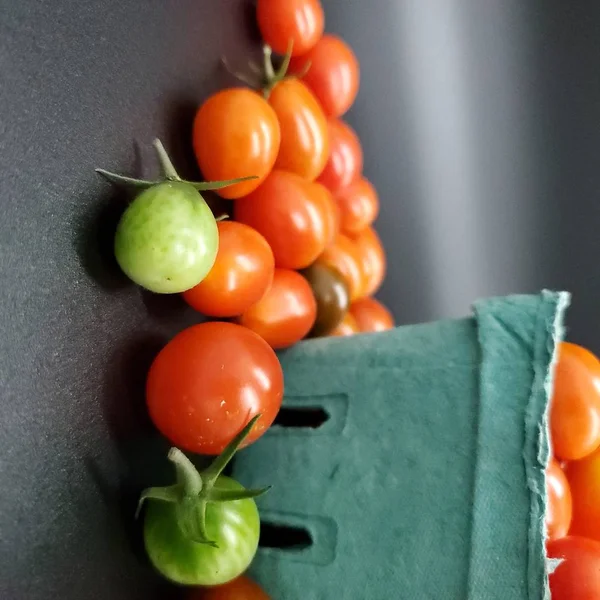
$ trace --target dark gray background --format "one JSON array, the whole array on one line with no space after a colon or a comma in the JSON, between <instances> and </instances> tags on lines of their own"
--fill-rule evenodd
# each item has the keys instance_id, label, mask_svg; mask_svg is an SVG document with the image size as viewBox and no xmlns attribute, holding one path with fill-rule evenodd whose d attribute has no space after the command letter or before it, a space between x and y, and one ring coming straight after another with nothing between
<instances>
[{"instance_id":1,"label":"dark gray background","mask_svg":"<svg viewBox=\"0 0 600 600\"><path fill-rule=\"evenodd\" d=\"M131 515L140 486L163 479L166 447L146 421L142 387L149 362L166 339L197 318L177 300L142 293L121 276L111 256L110 234L127 199L94 176L94 166L148 175L154 170L149 144L156 135L163 137L183 175L198 177L190 151L189 130L195 107L210 93L229 81L217 65L222 53L241 64L259 48L252 24L252 3L245 0L104 0L0 0L0 386L0 597L13 599L164 598L170 594L145 563ZM466 314L473 299L482 296L560 287L574 292L569 337L600 352L598 250L600 162L600 5L596 2L496 0L330 0L325 2L328 29L342 34L354 48L362 64L362 90L348 117L362 138L366 157L365 170L381 194L382 212L378 227L389 255L389 275L380 294L401 324Z\"/></svg>"}]
</instances>

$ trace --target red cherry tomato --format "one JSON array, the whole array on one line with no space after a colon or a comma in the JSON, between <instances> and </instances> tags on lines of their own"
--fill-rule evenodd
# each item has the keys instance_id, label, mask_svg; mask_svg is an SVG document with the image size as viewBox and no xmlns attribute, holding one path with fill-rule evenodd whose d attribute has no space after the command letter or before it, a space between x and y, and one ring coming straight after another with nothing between
<instances>
[{"instance_id":1,"label":"red cherry tomato","mask_svg":"<svg viewBox=\"0 0 600 600\"><path fill-rule=\"evenodd\" d=\"M571 534L595 539L600 541L600 447L594 452L581 460L569 462L565 471L570 485L573 505L573 520L570 531Z\"/></svg>"},{"instance_id":2,"label":"red cherry tomato","mask_svg":"<svg viewBox=\"0 0 600 600\"><path fill-rule=\"evenodd\" d=\"M342 189L337 193L336 198L340 210L341 224L341 231L350 235L357 234L364 230L371 225L378 215L379 211L379 201L377 193L373 185L366 178L361 177L347 187Z\"/></svg>"},{"instance_id":3,"label":"red cherry tomato","mask_svg":"<svg viewBox=\"0 0 600 600\"><path fill-rule=\"evenodd\" d=\"M358 300L351 304L350 309L350 314L355 318L361 332L377 332L387 330L394 327L394 320L392 315L386 307L375 299L370 297L366 297Z\"/></svg>"},{"instance_id":4,"label":"red cherry tomato","mask_svg":"<svg viewBox=\"0 0 600 600\"><path fill-rule=\"evenodd\" d=\"M328 335L332 336L339 337L351 336L359 332L359 327L357 322L355 318L349 313L347 313L340 324Z\"/></svg>"},{"instance_id":5,"label":"red cherry tomato","mask_svg":"<svg viewBox=\"0 0 600 600\"><path fill-rule=\"evenodd\" d=\"M357 236L353 237L358 253L360 260L364 283L363 296L370 296L376 293L380 287L385 277L387 266L386 255L380 239L374 228L368 227Z\"/></svg>"},{"instance_id":6,"label":"red cherry tomato","mask_svg":"<svg viewBox=\"0 0 600 600\"><path fill-rule=\"evenodd\" d=\"M345 187L351 185L361 174L363 167L363 153L359 138L352 128L343 121L336 119L330 119L328 128L329 134L330 153L326 165L317 180L335 194Z\"/></svg>"},{"instance_id":7,"label":"red cherry tomato","mask_svg":"<svg viewBox=\"0 0 600 600\"><path fill-rule=\"evenodd\" d=\"M288 347L301 340L308 334L315 322L317 307L316 301L310 286L306 279L295 271L284 269L276 269L271 287L261 299L238 318L238 322L260 336L274 349L280 349Z\"/></svg>"},{"instance_id":8,"label":"red cherry tomato","mask_svg":"<svg viewBox=\"0 0 600 600\"><path fill-rule=\"evenodd\" d=\"M572 515L572 502L570 486L562 469L556 460L552 459L550 462L546 472L546 478L548 502L546 516L546 524L548 539L551 540L566 536L569 531Z\"/></svg>"},{"instance_id":9,"label":"red cherry tomato","mask_svg":"<svg viewBox=\"0 0 600 600\"><path fill-rule=\"evenodd\" d=\"M325 218L326 230L328 230L326 247L330 246L336 239L340 232L340 225L341 219L339 207L330 191L324 186L317 182L311 182L312 190L313 188L315 194L320 194L323 198L322 203L326 209L326 220Z\"/></svg>"},{"instance_id":10,"label":"red cherry tomato","mask_svg":"<svg viewBox=\"0 0 600 600\"><path fill-rule=\"evenodd\" d=\"M600 542L574 536L568 536L547 543L547 553L549 558L564 559L549 577L551 596L552 600L600 600Z\"/></svg>"},{"instance_id":11,"label":"red cherry tomato","mask_svg":"<svg viewBox=\"0 0 600 600\"><path fill-rule=\"evenodd\" d=\"M208 275L200 284L183 293L184 300L195 309L210 317L232 317L240 314L260 299L269 287L273 278L274 266L274 259L272 251L266 240L258 232L244 224L230 221L218 222L219 236L219 247L215 263Z\"/></svg>"},{"instance_id":12,"label":"red cherry tomato","mask_svg":"<svg viewBox=\"0 0 600 600\"><path fill-rule=\"evenodd\" d=\"M209 181L223 180L249 176L255 176L259 178L230 186L216 191L222 198L235 199L245 195L256 189L272 170L280 147L280 127L275 111L260 94L245 88L233 88L216 93L202 104L196 115L193 127L193 143L197 161L205 179Z\"/></svg>"},{"instance_id":13,"label":"red cherry tomato","mask_svg":"<svg viewBox=\"0 0 600 600\"><path fill-rule=\"evenodd\" d=\"M314 46L322 36L324 28L324 12L319 0L257 0L257 22L263 39L276 52L282 55L286 53L289 48L290 41L293 42L292 55L297 56L304 54Z\"/></svg>"},{"instance_id":14,"label":"red cherry tomato","mask_svg":"<svg viewBox=\"0 0 600 600\"><path fill-rule=\"evenodd\" d=\"M325 112L328 116L338 117L344 114L354 102L359 88L360 72L358 60L350 47L341 39L335 35L325 34L311 50L299 57L292 59L290 69L292 73L300 73L310 64L303 80L313 92L322 105Z\"/></svg>"},{"instance_id":15,"label":"red cherry tomato","mask_svg":"<svg viewBox=\"0 0 600 600\"><path fill-rule=\"evenodd\" d=\"M314 187L297 175L286 171L274 170L259 188L242 200L234 204L235 219L254 228L262 234L271 246L277 267L299 269L307 267L319 256L328 243L330 235L327 224L328 210L322 195L315 192Z\"/></svg>"},{"instance_id":16,"label":"red cherry tomato","mask_svg":"<svg viewBox=\"0 0 600 600\"><path fill-rule=\"evenodd\" d=\"M260 586L244 575L226 584L208 588L199 588L192 591L187 598L190 600L270 600L269 596L266 594Z\"/></svg>"},{"instance_id":17,"label":"red cherry tomato","mask_svg":"<svg viewBox=\"0 0 600 600\"><path fill-rule=\"evenodd\" d=\"M364 280L361 268L361 260L355 243L347 235L339 234L333 244L326 248L319 260L328 266L338 271L347 282L351 301L360 297L364 288Z\"/></svg>"},{"instance_id":18,"label":"red cherry tomato","mask_svg":"<svg viewBox=\"0 0 600 600\"><path fill-rule=\"evenodd\" d=\"M268 100L277 115L280 124L281 134L280 150L275 163L275 167L296 173L310 181L314 180L322 171L327 161L329 153L329 134L327 120L320 105L310 90L300 80L293 78L287 78L276 84L271 91Z\"/></svg>"},{"instance_id":19,"label":"red cherry tomato","mask_svg":"<svg viewBox=\"0 0 600 600\"><path fill-rule=\"evenodd\" d=\"M600 446L600 361L592 354L583 348L574 344L565 342L560 344L558 359L554 381L554 390L550 412L550 420L551 438L555 455L562 460L578 460L591 453Z\"/></svg>"},{"instance_id":20,"label":"red cherry tomato","mask_svg":"<svg viewBox=\"0 0 600 600\"><path fill-rule=\"evenodd\" d=\"M188 451L203 454L219 454L251 418L260 413L261 417L243 445L255 442L269 427L280 409L283 393L283 373L277 357L272 349L261 337L248 329L232 323L209 322L187 328L174 337L159 353L150 368L146 388L146 397L150 415L157 428L175 445Z\"/></svg>"}]
</instances>

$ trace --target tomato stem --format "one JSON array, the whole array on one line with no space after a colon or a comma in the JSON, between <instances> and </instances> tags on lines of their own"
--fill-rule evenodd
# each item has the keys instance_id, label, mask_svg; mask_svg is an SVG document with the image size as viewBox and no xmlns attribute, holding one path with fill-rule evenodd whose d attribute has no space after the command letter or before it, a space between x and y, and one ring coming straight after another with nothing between
<instances>
[{"instance_id":1,"label":"tomato stem","mask_svg":"<svg viewBox=\"0 0 600 600\"><path fill-rule=\"evenodd\" d=\"M171 180L180 181L180 178L172 162L161 141L157 138L153 141L153 145L157 153L159 161L166 179Z\"/></svg>"},{"instance_id":2,"label":"tomato stem","mask_svg":"<svg viewBox=\"0 0 600 600\"><path fill-rule=\"evenodd\" d=\"M202 477L187 456L177 448L171 448L167 457L175 466L177 477L177 482L183 489L186 495L191 496L198 496L204 487Z\"/></svg>"}]
</instances>

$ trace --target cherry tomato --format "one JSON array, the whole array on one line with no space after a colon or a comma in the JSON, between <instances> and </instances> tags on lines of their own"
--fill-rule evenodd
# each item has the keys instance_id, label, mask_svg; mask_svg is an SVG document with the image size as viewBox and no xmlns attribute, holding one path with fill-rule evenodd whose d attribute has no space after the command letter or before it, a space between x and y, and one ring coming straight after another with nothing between
<instances>
[{"instance_id":1,"label":"cherry tomato","mask_svg":"<svg viewBox=\"0 0 600 600\"><path fill-rule=\"evenodd\" d=\"M546 524L548 539L551 540L566 536L569 531L572 515L572 500L570 487L566 477L561 467L557 461L553 459L550 462L546 472L546 480L548 500L546 516Z\"/></svg>"},{"instance_id":2,"label":"cherry tomato","mask_svg":"<svg viewBox=\"0 0 600 600\"><path fill-rule=\"evenodd\" d=\"M330 150L327 162L321 174L317 180L335 194L344 188L351 185L361 174L363 167L363 153L359 138L352 128L344 122L338 119L330 119L328 123Z\"/></svg>"},{"instance_id":3,"label":"cherry tomato","mask_svg":"<svg viewBox=\"0 0 600 600\"><path fill-rule=\"evenodd\" d=\"M327 120L323 111L313 94L302 82L295 78L286 78L274 86L269 95L268 102L273 108L279 120L281 132L281 140L280 149L274 167L296 173L310 181L314 180L322 171L327 161L329 153L329 134Z\"/></svg>"},{"instance_id":4,"label":"cherry tomato","mask_svg":"<svg viewBox=\"0 0 600 600\"><path fill-rule=\"evenodd\" d=\"M232 88L216 93L202 104L196 115L193 127L193 144L199 166L205 178L216 180L252 176L258 179L243 182L217 191L224 198L235 199L246 195L258 187L271 171L276 160L280 145L280 127L275 111L261 95L247 88Z\"/></svg>"},{"instance_id":5,"label":"cherry tomato","mask_svg":"<svg viewBox=\"0 0 600 600\"><path fill-rule=\"evenodd\" d=\"M351 336L355 334L360 332L358 324L355 318L348 312L344 317L340 324L330 333L330 336L340 337L344 337Z\"/></svg>"},{"instance_id":6,"label":"cherry tomato","mask_svg":"<svg viewBox=\"0 0 600 600\"><path fill-rule=\"evenodd\" d=\"M600 361L592 354L583 348L574 344L565 342L560 344L558 351L558 360L554 381L554 390L550 412L550 420L551 438L555 455L562 460L578 460L593 452L600 444Z\"/></svg>"},{"instance_id":7,"label":"cherry tomato","mask_svg":"<svg viewBox=\"0 0 600 600\"><path fill-rule=\"evenodd\" d=\"M368 227L358 235L353 237L358 253L360 260L364 283L363 295L370 296L376 293L380 287L385 277L387 265L385 252L380 239L374 228Z\"/></svg>"},{"instance_id":8,"label":"cherry tomato","mask_svg":"<svg viewBox=\"0 0 600 600\"><path fill-rule=\"evenodd\" d=\"M564 559L549 577L550 588L552 600L598 600L600 596L600 542L574 536L568 536L547 543L547 553L549 558Z\"/></svg>"},{"instance_id":9,"label":"cherry tomato","mask_svg":"<svg viewBox=\"0 0 600 600\"><path fill-rule=\"evenodd\" d=\"M302 271L302 275L309 283L315 297L317 306L316 319L313 327L310 332L310 336L320 336L327 335L339 325L347 313L349 305L349 293L347 283L341 274L317 260L313 265Z\"/></svg>"},{"instance_id":10,"label":"cherry tomato","mask_svg":"<svg viewBox=\"0 0 600 600\"><path fill-rule=\"evenodd\" d=\"M293 58L290 66L291 72L299 73L306 68L307 63L311 63L303 79L322 105L325 112L328 116L338 117L344 114L354 102L359 88L360 72L358 60L350 47L341 39L335 35L325 34L311 50L299 57Z\"/></svg>"},{"instance_id":11,"label":"cherry tomato","mask_svg":"<svg viewBox=\"0 0 600 600\"><path fill-rule=\"evenodd\" d=\"M245 223L260 232L268 242L273 250L276 266L291 269L299 269L307 267L320 255L328 243L330 234L327 223L328 209L322 195L315 192L315 188L296 174L275 169L259 188L242 200L235 203L234 211L236 220Z\"/></svg>"},{"instance_id":12,"label":"cherry tomato","mask_svg":"<svg viewBox=\"0 0 600 600\"><path fill-rule=\"evenodd\" d=\"M324 12L319 0L258 0L256 9L258 26L263 39L276 52L283 55L289 48L290 41L293 42L292 55L297 56L304 54L314 46L322 36L324 28Z\"/></svg>"},{"instance_id":13,"label":"cherry tomato","mask_svg":"<svg viewBox=\"0 0 600 600\"><path fill-rule=\"evenodd\" d=\"M246 445L258 439L272 423L280 408L283 392L283 373L276 355L262 338L248 329L232 323L208 322L187 328L174 337L159 353L151 366L146 385L146 398L151 418L159 430L175 445L190 451L205 454L218 454L253 416L260 413L261 417L245 441Z\"/></svg>"},{"instance_id":14,"label":"cherry tomato","mask_svg":"<svg viewBox=\"0 0 600 600\"><path fill-rule=\"evenodd\" d=\"M194 590L187 596L188 600L270 600L270 598L258 584L245 576L240 577L224 585L203 589Z\"/></svg>"},{"instance_id":15,"label":"cherry tomato","mask_svg":"<svg viewBox=\"0 0 600 600\"><path fill-rule=\"evenodd\" d=\"M595 539L600 541L600 447L594 452L581 460L568 463L566 473L570 485L573 502L573 520L570 531L574 535L578 535Z\"/></svg>"},{"instance_id":16,"label":"cherry tomato","mask_svg":"<svg viewBox=\"0 0 600 600\"><path fill-rule=\"evenodd\" d=\"M394 327L394 320L392 315L388 309L375 299L370 297L366 297L353 302L350 307L350 314L355 318L361 332L377 332L387 330Z\"/></svg>"},{"instance_id":17,"label":"cherry tomato","mask_svg":"<svg viewBox=\"0 0 600 600\"><path fill-rule=\"evenodd\" d=\"M364 288L364 280L361 268L361 261L356 244L347 235L339 234L332 245L328 246L318 260L339 272L344 278L348 286L351 301L360 297Z\"/></svg>"},{"instance_id":18,"label":"cherry tomato","mask_svg":"<svg viewBox=\"0 0 600 600\"><path fill-rule=\"evenodd\" d=\"M219 247L215 263L208 275L200 284L183 293L184 300L195 309L209 317L232 317L240 314L261 298L271 284L274 270L274 259L272 251L265 239L258 232L244 224L230 221L218 222L219 238Z\"/></svg>"},{"instance_id":19,"label":"cherry tomato","mask_svg":"<svg viewBox=\"0 0 600 600\"><path fill-rule=\"evenodd\" d=\"M341 227L341 231L350 235L359 233L371 225L378 215L379 211L379 201L377 193L373 185L366 178L361 177L347 187L342 189L337 193L336 198L337 203L340 209Z\"/></svg>"},{"instance_id":20,"label":"cherry tomato","mask_svg":"<svg viewBox=\"0 0 600 600\"><path fill-rule=\"evenodd\" d=\"M311 182L311 186L315 193L321 195L323 198L322 202L326 210L326 220L325 218L326 230L328 231L326 247L332 244L340 233L340 225L341 219L339 207L330 191L323 185L317 182Z\"/></svg>"},{"instance_id":21,"label":"cherry tomato","mask_svg":"<svg viewBox=\"0 0 600 600\"><path fill-rule=\"evenodd\" d=\"M238 322L260 336L274 349L280 349L288 347L301 340L308 334L315 322L317 307L315 298L308 282L297 272L290 270L277 268L275 272L271 287L261 299L238 318Z\"/></svg>"}]
</instances>

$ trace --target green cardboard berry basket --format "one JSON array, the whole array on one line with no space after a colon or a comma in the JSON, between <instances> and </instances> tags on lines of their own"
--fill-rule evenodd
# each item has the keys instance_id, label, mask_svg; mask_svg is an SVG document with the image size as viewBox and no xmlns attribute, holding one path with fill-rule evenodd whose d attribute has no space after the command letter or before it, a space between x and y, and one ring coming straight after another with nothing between
<instances>
[{"instance_id":1,"label":"green cardboard berry basket","mask_svg":"<svg viewBox=\"0 0 600 600\"><path fill-rule=\"evenodd\" d=\"M281 355L287 385L281 420L257 443L238 454L234 475L248 487L273 483L272 491L260 500L264 542L251 571L273 597L288 600L378 600L397 599L540 600L549 598L544 542L545 472L548 456L547 410L556 345L561 340L563 314L569 302L568 294L545 291L537 295L510 296L476 302L471 318L404 327L383 333L307 341Z\"/></svg>"}]
</instances>

